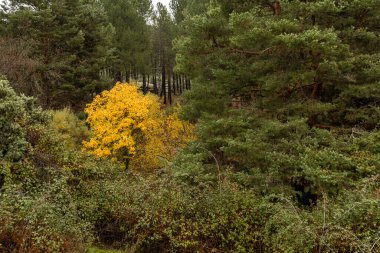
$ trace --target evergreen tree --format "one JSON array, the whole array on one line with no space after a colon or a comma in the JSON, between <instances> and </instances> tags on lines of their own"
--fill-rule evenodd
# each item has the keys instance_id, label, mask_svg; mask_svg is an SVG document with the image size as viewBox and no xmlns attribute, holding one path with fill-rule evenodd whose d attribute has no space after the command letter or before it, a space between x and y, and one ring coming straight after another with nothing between
<instances>
[{"instance_id":1,"label":"evergreen tree","mask_svg":"<svg viewBox=\"0 0 380 253\"><path fill-rule=\"evenodd\" d=\"M137 75L141 74L145 77L149 74L150 70L151 43L150 38L150 30L147 23L152 13L152 5L151 0L145 0L141 1L133 0L101 0L102 3L107 14L108 20L115 28L115 39L113 44L116 49L116 60L112 69L113 74L115 81L122 81L121 79L129 80L131 78L137 79Z\"/></svg>"},{"instance_id":2,"label":"evergreen tree","mask_svg":"<svg viewBox=\"0 0 380 253\"><path fill-rule=\"evenodd\" d=\"M237 4L238 8L226 16L224 9L235 7L230 1L211 6L207 13L189 18L186 22L187 35L178 41L177 46L180 65L183 70L198 78L202 89L210 90L210 97L218 98L223 97L223 101L217 102L218 107L227 108L234 98L258 101L254 104L260 108L271 109L274 115L284 111L287 117L292 115L306 117L310 126L330 127L338 125L361 126L372 129L379 116L372 102L377 99L378 75L379 31L377 26L380 2L376 1L362 1L360 5L349 1L331 1L260 1L256 2L242 1L247 4ZM197 96L198 92L194 91L191 96ZM241 7L250 6L249 11ZM197 109L205 111L207 107Z\"/></svg>"},{"instance_id":3,"label":"evergreen tree","mask_svg":"<svg viewBox=\"0 0 380 253\"><path fill-rule=\"evenodd\" d=\"M380 119L379 66L380 41L378 24L380 15L380 1L336 1L332 0L298 1L285 1L214 1L205 13L186 17L184 23L184 34L176 42L178 68L195 80L192 90L187 94L186 117L193 120L199 120L199 145L208 150L227 168L238 171L242 177L247 176L259 192L287 192L304 205L314 205L325 194L335 194L355 184L357 178L370 177L379 170L374 167L369 173L362 173L357 156L354 136L366 136L378 131ZM352 147L345 150L345 145Z\"/></svg>"},{"instance_id":4,"label":"evergreen tree","mask_svg":"<svg viewBox=\"0 0 380 253\"><path fill-rule=\"evenodd\" d=\"M12 10L7 15L9 36L32 42L31 56L41 63L37 70L40 75L40 92L33 95L39 98L43 106L54 107L72 106L78 108L91 98L93 92L98 92L104 88L104 82L101 78L100 71L107 66L111 51L112 27L106 23L104 14L97 2L92 0L68 0L62 1L53 0L49 1L11 1Z\"/></svg>"},{"instance_id":5,"label":"evergreen tree","mask_svg":"<svg viewBox=\"0 0 380 253\"><path fill-rule=\"evenodd\" d=\"M179 24L184 20L185 16L185 12L184 14L187 4L188 0L171 0L170 5L170 9L171 9L173 14L174 20L177 23L175 24Z\"/></svg>"},{"instance_id":6,"label":"evergreen tree","mask_svg":"<svg viewBox=\"0 0 380 253\"><path fill-rule=\"evenodd\" d=\"M170 73L168 78L168 73L172 72L174 65L174 54L172 48L172 44L174 36L174 24L172 19L166 7L160 3L158 3L156 12L153 19L153 24L154 34L153 34L155 58L154 61L158 63L160 67L161 71L161 89L160 96L164 98L164 103L167 104L167 97L169 97L169 103L171 103L171 96L172 88L167 86L167 82L170 78Z\"/></svg>"}]
</instances>

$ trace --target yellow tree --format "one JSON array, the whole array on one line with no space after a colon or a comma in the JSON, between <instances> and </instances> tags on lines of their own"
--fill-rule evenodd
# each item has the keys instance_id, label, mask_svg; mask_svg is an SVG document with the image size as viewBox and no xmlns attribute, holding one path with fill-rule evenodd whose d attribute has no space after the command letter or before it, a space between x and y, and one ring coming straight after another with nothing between
<instances>
[{"instance_id":1,"label":"yellow tree","mask_svg":"<svg viewBox=\"0 0 380 253\"><path fill-rule=\"evenodd\" d=\"M174 156L177 151L193 138L193 126L189 123L179 119L176 111L168 116L161 108L159 100L157 96L151 94L145 95L141 93L136 85L117 83L112 90L102 92L86 107L85 111L88 115L87 121L91 126L93 133L92 138L88 141L84 142L84 147L92 153L100 157L111 157L121 161L125 162L127 168L143 170L150 170L161 167L158 157L163 157L168 160Z\"/></svg>"}]
</instances>

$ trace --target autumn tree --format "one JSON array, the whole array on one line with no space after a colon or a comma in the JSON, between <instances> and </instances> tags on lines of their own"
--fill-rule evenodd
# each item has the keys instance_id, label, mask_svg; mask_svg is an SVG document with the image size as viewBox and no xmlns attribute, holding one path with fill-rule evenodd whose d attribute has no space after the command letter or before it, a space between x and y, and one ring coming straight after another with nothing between
<instances>
[{"instance_id":1,"label":"autumn tree","mask_svg":"<svg viewBox=\"0 0 380 253\"><path fill-rule=\"evenodd\" d=\"M144 96L136 85L117 83L113 89L103 92L94 99L92 103L88 105L85 111L88 115L87 121L90 125L93 132L93 136L89 141L84 143L85 148L94 154L100 157L111 157L124 162L127 168L146 170L151 170L160 166L159 157L170 160L179 149L192 138L192 126L188 123L179 119L176 113L167 115L161 108L160 103L157 96L150 94Z\"/></svg>"}]
</instances>

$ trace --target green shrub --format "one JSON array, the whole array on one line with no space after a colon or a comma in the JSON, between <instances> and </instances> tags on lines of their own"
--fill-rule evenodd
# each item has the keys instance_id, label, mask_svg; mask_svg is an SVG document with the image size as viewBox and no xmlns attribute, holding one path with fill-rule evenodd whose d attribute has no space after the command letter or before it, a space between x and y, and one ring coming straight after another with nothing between
<instances>
[{"instance_id":1,"label":"green shrub","mask_svg":"<svg viewBox=\"0 0 380 253\"><path fill-rule=\"evenodd\" d=\"M84 249L85 245L92 242L93 238L91 224L80 218L75 200L67 183L67 176L64 175L54 170L50 170L51 178L49 183L40 184L37 180L30 178L26 178L28 182L6 184L0 194L0 251L11 252L78 252ZM18 173L22 173L29 176L35 173L34 168L27 164L19 164L18 169Z\"/></svg>"},{"instance_id":2,"label":"green shrub","mask_svg":"<svg viewBox=\"0 0 380 253\"><path fill-rule=\"evenodd\" d=\"M50 112L50 121L46 113L26 102L25 98L16 96L4 82L2 88L5 99L0 100L1 119L4 127L0 136L9 142L1 146L3 154L0 160L0 252L84 252L92 244L134 252L374 252L380 251L380 200L380 185L379 176L380 160L379 131L360 132L331 131L309 128L304 120L282 122L274 119L257 119L240 113L233 117L221 118L211 123L201 122L198 129L198 139L181 152L165 169L149 175L125 173L120 164L96 158L81 151L80 143L88 134L87 128L75 115L68 110Z\"/></svg>"},{"instance_id":3,"label":"green shrub","mask_svg":"<svg viewBox=\"0 0 380 253\"><path fill-rule=\"evenodd\" d=\"M67 149L81 149L83 140L87 139L90 135L89 130L85 124L85 122L81 120L69 109L65 108L66 109L55 111L51 111L52 119L50 123L49 127L59 133L61 137L64 141Z\"/></svg>"},{"instance_id":4,"label":"green shrub","mask_svg":"<svg viewBox=\"0 0 380 253\"><path fill-rule=\"evenodd\" d=\"M27 139L27 133L31 124L34 124L43 122L47 119L46 114L42 112L40 108L37 108L34 104L34 99L23 96L17 96L6 80L0 80L0 159L4 159L10 161L20 161L26 153L31 150L31 146Z\"/></svg>"},{"instance_id":5,"label":"green shrub","mask_svg":"<svg viewBox=\"0 0 380 253\"><path fill-rule=\"evenodd\" d=\"M17 96L5 81L0 81L0 88L0 176L0 252L83 252L94 240L92 219L86 219L95 214L92 209L85 206L79 200L80 189L90 186L92 181L111 177L118 167L106 161L97 160L92 156L81 152L80 143L87 133L85 126L68 110L48 113L34 106L33 99L22 96Z\"/></svg>"},{"instance_id":6,"label":"green shrub","mask_svg":"<svg viewBox=\"0 0 380 253\"><path fill-rule=\"evenodd\" d=\"M97 217L97 232L101 243L130 252L277 252L312 252L320 248L324 252L356 252L370 249L377 250L380 246L376 243L379 236L378 226L380 221L379 208L380 202L376 197L376 188L379 182L372 183L373 187L365 196L356 195L356 191L348 192L338 199L325 196L325 200L311 210L299 206L291 197L282 195L259 196L254 190L243 189L225 177L219 187L208 186L200 190L195 187L187 186L177 181L168 171L148 178L136 175L127 177L120 175L116 180L103 183L102 188L90 199L98 199L102 215Z\"/></svg>"}]
</instances>

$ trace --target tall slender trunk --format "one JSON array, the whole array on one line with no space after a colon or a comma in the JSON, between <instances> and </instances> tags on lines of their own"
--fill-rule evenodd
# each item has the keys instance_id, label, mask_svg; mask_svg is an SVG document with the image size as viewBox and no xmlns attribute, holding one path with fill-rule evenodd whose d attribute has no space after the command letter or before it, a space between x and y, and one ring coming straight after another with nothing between
<instances>
[{"instance_id":1,"label":"tall slender trunk","mask_svg":"<svg viewBox=\"0 0 380 253\"><path fill-rule=\"evenodd\" d=\"M149 88L151 87L149 87L150 81L150 76L148 73L147 78L147 92L149 92Z\"/></svg>"},{"instance_id":2,"label":"tall slender trunk","mask_svg":"<svg viewBox=\"0 0 380 253\"><path fill-rule=\"evenodd\" d=\"M157 62L155 58L154 64L154 68L153 81L154 89L154 93L158 95L157 79Z\"/></svg>"},{"instance_id":3,"label":"tall slender trunk","mask_svg":"<svg viewBox=\"0 0 380 253\"><path fill-rule=\"evenodd\" d=\"M172 93L171 88L171 72L169 68L168 75L168 96L169 104L172 104L172 96L171 91Z\"/></svg>"},{"instance_id":4,"label":"tall slender trunk","mask_svg":"<svg viewBox=\"0 0 380 253\"><path fill-rule=\"evenodd\" d=\"M162 91L161 91L163 95L164 99L164 104L167 104L167 99L166 84L166 71L165 64L163 64L162 67Z\"/></svg>"},{"instance_id":5,"label":"tall slender trunk","mask_svg":"<svg viewBox=\"0 0 380 253\"><path fill-rule=\"evenodd\" d=\"M122 76L122 72L121 71L117 71L115 77L115 84L117 82L121 82L122 80L121 81Z\"/></svg>"},{"instance_id":6,"label":"tall slender trunk","mask_svg":"<svg viewBox=\"0 0 380 253\"><path fill-rule=\"evenodd\" d=\"M312 99L318 100L321 98L323 85L320 81L316 80L313 86L313 90L311 96ZM318 115L320 114L313 114L310 116L309 117L307 122L310 127L313 127L317 125Z\"/></svg>"},{"instance_id":7,"label":"tall slender trunk","mask_svg":"<svg viewBox=\"0 0 380 253\"><path fill-rule=\"evenodd\" d=\"M138 77L136 69L133 69L132 74L132 76L135 82L138 78Z\"/></svg>"},{"instance_id":8,"label":"tall slender trunk","mask_svg":"<svg viewBox=\"0 0 380 253\"><path fill-rule=\"evenodd\" d=\"M177 91L180 95L179 81L179 74L176 74L176 81Z\"/></svg>"},{"instance_id":9,"label":"tall slender trunk","mask_svg":"<svg viewBox=\"0 0 380 253\"><path fill-rule=\"evenodd\" d=\"M163 79L163 76L161 76L161 81L160 94L160 98L162 98L164 94L164 90L163 87L164 89L164 84L162 83ZM163 71L161 71L161 75L163 75Z\"/></svg>"},{"instance_id":10,"label":"tall slender trunk","mask_svg":"<svg viewBox=\"0 0 380 253\"><path fill-rule=\"evenodd\" d=\"M181 96L183 92L182 85L182 75L179 75L178 77L179 83L178 81L179 85L179 89Z\"/></svg>"},{"instance_id":11,"label":"tall slender trunk","mask_svg":"<svg viewBox=\"0 0 380 253\"><path fill-rule=\"evenodd\" d=\"M146 76L147 75L143 74L143 85L142 90L143 88L143 94L146 94L147 90L146 86L147 88Z\"/></svg>"},{"instance_id":12,"label":"tall slender trunk","mask_svg":"<svg viewBox=\"0 0 380 253\"><path fill-rule=\"evenodd\" d=\"M275 16L279 16L281 13L281 6L279 1L277 0L274 3L270 4L269 4L272 10L273 15Z\"/></svg>"},{"instance_id":13,"label":"tall slender trunk","mask_svg":"<svg viewBox=\"0 0 380 253\"><path fill-rule=\"evenodd\" d=\"M176 95L176 74L173 72L172 78L173 82L173 94Z\"/></svg>"}]
</instances>

